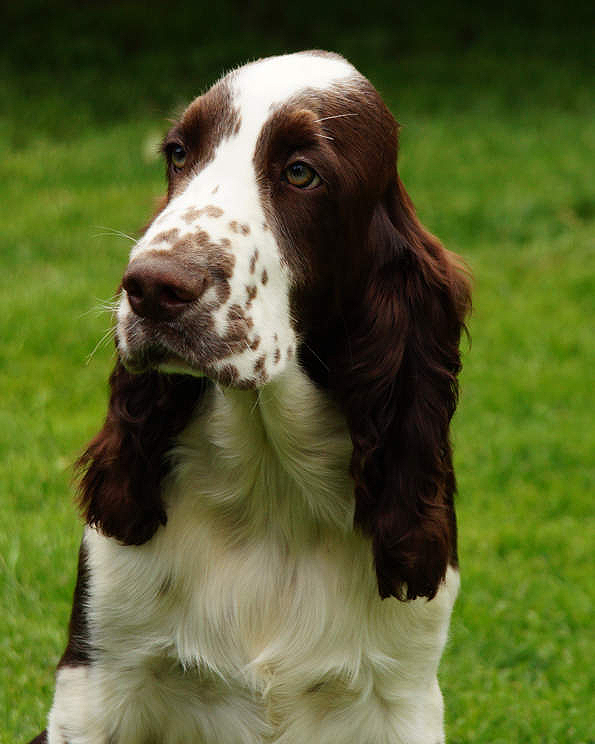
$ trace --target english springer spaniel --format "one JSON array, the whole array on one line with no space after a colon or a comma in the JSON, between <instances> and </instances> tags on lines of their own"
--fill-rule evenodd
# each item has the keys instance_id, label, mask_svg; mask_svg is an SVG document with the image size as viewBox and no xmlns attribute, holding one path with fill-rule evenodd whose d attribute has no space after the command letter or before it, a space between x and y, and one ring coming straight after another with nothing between
<instances>
[{"instance_id":1,"label":"english springer spaniel","mask_svg":"<svg viewBox=\"0 0 595 744\"><path fill-rule=\"evenodd\" d=\"M449 424L456 406L460 337L469 303L469 282L461 262L422 227L396 171L397 124L372 85L338 54L307 52L260 60L229 73L190 105L163 141L169 187L160 211L133 249L122 283L116 330L117 355L106 422L81 458L80 502L86 520L67 647L59 664L48 729L35 740L58 744L397 744L437 744L444 741L443 704L436 673L459 583Z\"/></svg>"}]
</instances>

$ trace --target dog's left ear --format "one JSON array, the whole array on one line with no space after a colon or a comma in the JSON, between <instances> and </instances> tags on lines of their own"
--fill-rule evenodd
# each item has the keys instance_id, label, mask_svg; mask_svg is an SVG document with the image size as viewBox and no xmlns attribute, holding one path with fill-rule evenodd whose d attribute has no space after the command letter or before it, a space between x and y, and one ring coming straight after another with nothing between
<instances>
[{"instance_id":1,"label":"dog's left ear","mask_svg":"<svg viewBox=\"0 0 595 744\"><path fill-rule=\"evenodd\" d=\"M449 437L449 424L457 403L457 376L461 368L459 342L470 303L470 281L462 263L422 227L398 176L375 208L369 228L364 285L344 313L349 345L340 364L333 364L338 396L345 411L354 446L352 464L356 501L355 524L371 537L380 595L411 599L421 596L433 598L443 580L449 563L456 563L456 526L453 504L455 486Z\"/></svg>"}]
</instances>

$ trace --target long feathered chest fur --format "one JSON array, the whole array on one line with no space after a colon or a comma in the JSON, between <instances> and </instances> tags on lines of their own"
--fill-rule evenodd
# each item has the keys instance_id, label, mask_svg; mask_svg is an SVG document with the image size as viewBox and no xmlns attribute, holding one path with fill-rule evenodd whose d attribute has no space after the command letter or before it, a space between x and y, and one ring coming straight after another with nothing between
<instances>
[{"instance_id":1,"label":"long feathered chest fur","mask_svg":"<svg viewBox=\"0 0 595 744\"><path fill-rule=\"evenodd\" d=\"M260 395L214 388L180 438L172 455L175 463L163 489L169 521L143 546L124 546L88 527L85 537L89 575L88 619L92 646L98 651L88 669L62 669L66 677L81 673L94 693L83 701L92 730L104 730L117 741L284 742L372 742L407 741L390 733L410 730L416 741L436 742L431 733L441 731L442 705L435 677L459 577L451 569L437 597L429 603L424 599L406 603L379 599L369 541L353 529L353 488L348 471L351 443L341 416L296 367ZM336 707L336 716L328 718L328 706Z\"/></svg>"}]
</instances>

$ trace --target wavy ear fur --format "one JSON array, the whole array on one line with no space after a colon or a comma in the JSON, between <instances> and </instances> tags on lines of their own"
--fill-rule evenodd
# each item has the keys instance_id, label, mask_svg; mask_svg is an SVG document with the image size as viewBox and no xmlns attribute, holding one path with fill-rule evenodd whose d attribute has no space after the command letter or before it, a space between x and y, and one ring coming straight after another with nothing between
<instances>
[{"instance_id":1,"label":"wavy ear fur","mask_svg":"<svg viewBox=\"0 0 595 744\"><path fill-rule=\"evenodd\" d=\"M355 522L372 540L380 596L412 599L421 596L434 597L450 563L456 564L456 526L453 503L455 487L448 426L457 404L457 375L460 370L459 340L470 304L470 282L461 262L422 227L398 177L374 211L369 232L367 258L372 267L363 290L346 318L349 340L348 357L334 370L339 398L346 413L354 445L352 464L356 499Z\"/></svg>"},{"instance_id":2,"label":"wavy ear fur","mask_svg":"<svg viewBox=\"0 0 595 744\"><path fill-rule=\"evenodd\" d=\"M207 384L205 380L187 376L174 375L168 376L155 373L131 374L118 361L110 377L110 397L108 411L103 427L84 452L76 465L83 473L79 487L79 501L87 523L96 526L105 534L116 538L126 544L142 544L150 538L161 524L166 524L166 516L160 493L161 482L171 466L166 455L176 436L186 425Z\"/></svg>"}]
</instances>

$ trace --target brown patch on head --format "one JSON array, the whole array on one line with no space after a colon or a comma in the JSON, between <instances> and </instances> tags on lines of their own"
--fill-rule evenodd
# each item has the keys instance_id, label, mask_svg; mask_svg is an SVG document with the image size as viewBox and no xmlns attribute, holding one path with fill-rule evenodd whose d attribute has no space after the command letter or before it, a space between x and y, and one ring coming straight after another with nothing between
<instances>
[{"instance_id":1,"label":"brown patch on head","mask_svg":"<svg viewBox=\"0 0 595 744\"><path fill-rule=\"evenodd\" d=\"M261 277L261 283L264 285L266 285L268 281L268 274L265 268L263 271Z\"/></svg>"},{"instance_id":2,"label":"brown patch on head","mask_svg":"<svg viewBox=\"0 0 595 744\"><path fill-rule=\"evenodd\" d=\"M234 107L229 79L223 79L217 83L206 93L193 101L186 110L180 120L170 131L164 141L162 148L166 154L177 145L182 146L186 152L186 160L183 168L177 171L168 166L168 199L184 186L190 173L195 173L213 160L218 146L223 140L238 134L240 123L239 110Z\"/></svg>"},{"instance_id":3,"label":"brown patch on head","mask_svg":"<svg viewBox=\"0 0 595 744\"><path fill-rule=\"evenodd\" d=\"M250 228L248 224L241 224L240 227L241 233L246 236L250 234Z\"/></svg>"},{"instance_id":4,"label":"brown patch on head","mask_svg":"<svg viewBox=\"0 0 595 744\"><path fill-rule=\"evenodd\" d=\"M254 164L266 217L297 285L312 287L313 281L328 286L334 285L337 262L341 261L345 272L361 274L362 268L356 264L363 254L362 248L373 209L396 172L396 123L374 87L354 70L353 77L323 90L306 89L275 110L263 126L255 149ZM313 189L295 189L283 178L283 171L292 157L307 162L320 176L322 183ZM294 316L301 317L300 312L295 308Z\"/></svg>"},{"instance_id":5,"label":"brown patch on head","mask_svg":"<svg viewBox=\"0 0 595 744\"><path fill-rule=\"evenodd\" d=\"M276 348L274 354L274 363L277 364L279 363L281 356L281 352L279 348Z\"/></svg>"},{"instance_id":6,"label":"brown patch on head","mask_svg":"<svg viewBox=\"0 0 595 744\"><path fill-rule=\"evenodd\" d=\"M251 274L255 274L256 260L256 255L253 255L250 259L249 266L249 270Z\"/></svg>"}]
</instances>

